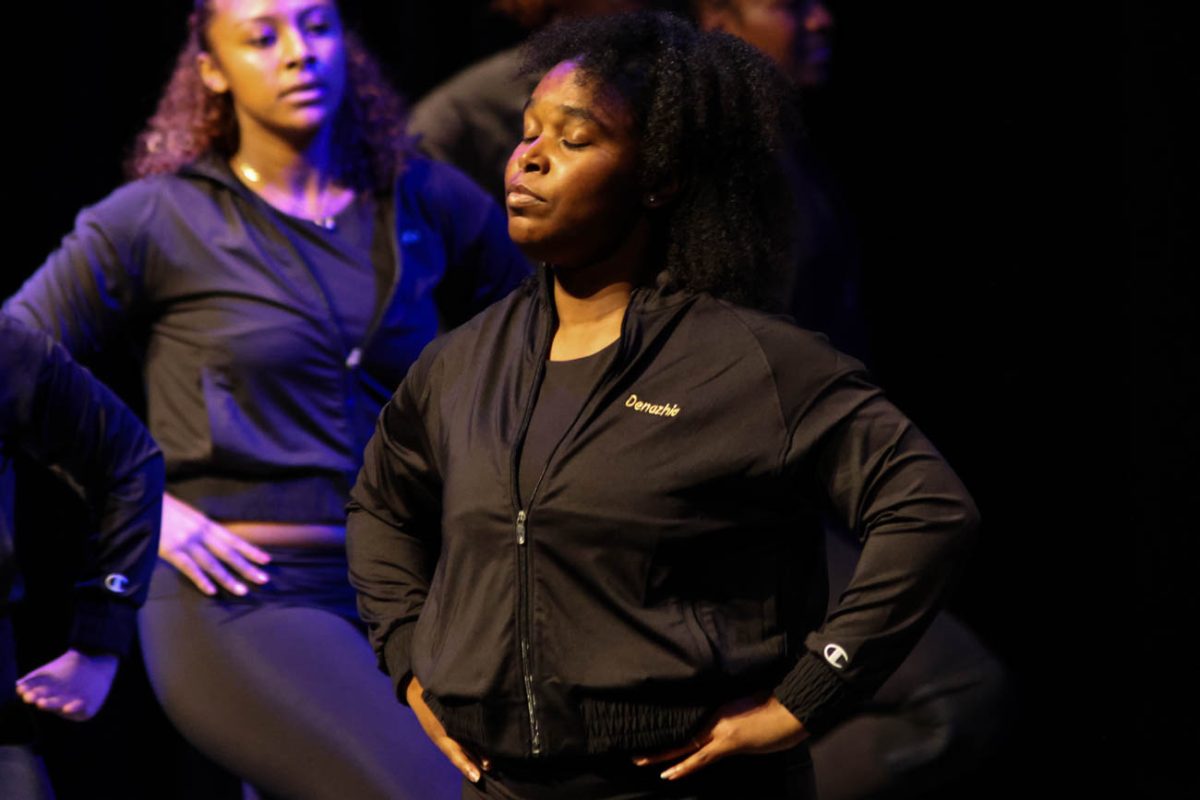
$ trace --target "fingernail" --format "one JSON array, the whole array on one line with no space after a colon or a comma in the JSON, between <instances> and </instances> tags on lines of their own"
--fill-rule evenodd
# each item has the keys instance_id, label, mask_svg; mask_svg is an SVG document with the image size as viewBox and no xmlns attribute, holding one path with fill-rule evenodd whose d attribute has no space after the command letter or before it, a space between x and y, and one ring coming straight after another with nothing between
<instances>
[{"instance_id":1,"label":"fingernail","mask_svg":"<svg viewBox=\"0 0 1200 800\"><path fill-rule=\"evenodd\" d=\"M247 592L247 587L241 584L236 584L233 589L234 592L239 595L245 595Z\"/></svg>"},{"instance_id":2,"label":"fingernail","mask_svg":"<svg viewBox=\"0 0 1200 800\"><path fill-rule=\"evenodd\" d=\"M661 773L660 778L667 780L671 780L674 776L676 772L675 768L671 768Z\"/></svg>"},{"instance_id":3,"label":"fingernail","mask_svg":"<svg viewBox=\"0 0 1200 800\"><path fill-rule=\"evenodd\" d=\"M255 574L255 578L260 584L268 582L269 578L267 574L260 572Z\"/></svg>"},{"instance_id":4,"label":"fingernail","mask_svg":"<svg viewBox=\"0 0 1200 800\"><path fill-rule=\"evenodd\" d=\"M477 783L480 779L480 773L476 769L472 769L468 771L468 776L472 783Z\"/></svg>"},{"instance_id":5,"label":"fingernail","mask_svg":"<svg viewBox=\"0 0 1200 800\"><path fill-rule=\"evenodd\" d=\"M633 763L638 766L645 766L649 761L649 759L645 757L637 757L633 759Z\"/></svg>"}]
</instances>

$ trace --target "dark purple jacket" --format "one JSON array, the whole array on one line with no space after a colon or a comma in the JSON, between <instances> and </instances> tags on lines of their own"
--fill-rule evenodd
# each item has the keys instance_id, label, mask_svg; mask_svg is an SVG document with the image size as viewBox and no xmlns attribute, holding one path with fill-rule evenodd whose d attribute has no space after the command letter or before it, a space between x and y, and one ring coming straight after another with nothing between
<instances>
[{"instance_id":1,"label":"dark purple jacket","mask_svg":"<svg viewBox=\"0 0 1200 800\"><path fill-rule=\"evenodd\" d=\"M440 332L461 323L520 284L530 269L508 238L505 216L475 185L451 167L418 159L410 161L391 194L375 198L383 213L388 262L378 264L374 290L360 301L374 313L364 338L348 346L328 296L270 206L238 181L223 161L210 157L177 173L134 181L82 213L61 246L3 308L53 335L84 362L96 350L118 351L129 342L142 359L147 399L147 425L166 456L168 490L213 518L308 523L342 523L346 501L377 414L424 346Z\"/></svg>"}]
</instances>

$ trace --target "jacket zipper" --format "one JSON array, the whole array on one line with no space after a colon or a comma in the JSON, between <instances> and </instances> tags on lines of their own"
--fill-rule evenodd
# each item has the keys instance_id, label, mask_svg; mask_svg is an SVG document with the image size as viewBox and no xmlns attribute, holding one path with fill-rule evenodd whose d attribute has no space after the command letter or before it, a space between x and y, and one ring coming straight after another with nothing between
<instances>
[{"instance_id":1,"label":"jacket zipper","mask_svg":"<svg viewBox=\"0 0 1200 800\"><path fill-rule=\"evenodd\" d=\"M362 355L373 340L395 295L403 268L403 255L396 233L396 212L395 189L393 188L388 204L388 211L383 217L390 221L387 227L387 234L390 241L393 258L391 282L385 298L379 305L358 346L352 348L345 360L345 366L352 370L357 369L361 362Z\"/></svg>"},{"instance_id":2,"label":"jacket zipper","mask_svg":"<svg viewBox=\"0 0 1200 800\"><path fill-rule=\"evenodd\" d=\"M374 311L373 317L358 345L352 347L343 360L343 389L346 418L352 437L359 438L353 423L358 402L356 380L372 380L368 373L358 371L364 353L377 332L395 295L402 271L402 255L396 234L395 193L394 187L388 202L388 212L382 215L385 221L393 255L391 282L386 296ZM328 322L332 323L341 351L347 338L342 324L337 315L330 295L314 270L303 256L297 243L285 227L279 225L279 230L296 256L296 261L302 264L322 303ZM268 206L265 201L243 186L241 192L250 203Z\"/></svg>"},{"instance_id":3,"label":"jacket zipper","mask_svg":"<svg viewBox=\"0 0 1200 800\"><path fill-rule=\"evenodd\" d=\"M529 580L529 558L526 543L526 525L527 511L519 510L516 520L519 568L520 600L520 615L519 626L523 685L526 701L526 708L529 722L531 755L538 756L543 750L540 727L538 720L536 696L533 685L531 643L532 615L530 606L528 586Z\"/></svg>"},{"instance_id":4,"label":"jacket zipper","mask_svg":"<svg viewBox=\"0 0 1200 800\"><path fill-rule=\"evenodd\" d=\"M533 683L531 641L532 617L529 594L529 565L527 524L528 512L521 504L518 477L520 451L532 417L532 413L545 369L544 365L550 349L555 321L551 305L547 323L538 355L533 381L519 428L513 444L510 462L510 489L515 518L516 542L518 561L518 615L517 624L523 686L528 717L531 755L538 756L544 751L537 716L537 704Z\"/></svg>"},{"instance_id":5,"label":"jacket zipper","mask_svg":"<svg viewBox=\"0 0 1200 800\"><path fill-rule=\"evenodd\" d=\"M572 422L550 452L524 506L522 506L519 491L519 461L521 449L530 423L552 342L554 325L553 301L543 298L548 304L548 322L534 375L534 379L520 426L512 449L510 481L515 517L516 540L518 553L518 632L527 715L529 719L531 755L540 756L544 750L537 714L537 704L532 672L532 610L529 596L530 564L528 521L534 500L556 453L594 400L599 386L606 382L611 367L606 371L580 408ZM632 301L623 320L618 350L613 363L619 362L633 310Z\"/></svg>"}]
</instances>

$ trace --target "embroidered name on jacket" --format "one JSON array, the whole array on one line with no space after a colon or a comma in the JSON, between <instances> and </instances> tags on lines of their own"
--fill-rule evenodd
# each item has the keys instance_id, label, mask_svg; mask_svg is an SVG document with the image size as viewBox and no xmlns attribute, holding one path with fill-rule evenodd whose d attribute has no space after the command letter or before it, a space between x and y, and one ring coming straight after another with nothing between
<instances>
[{"instance_id":1,"label":"embroidered name on jacket","mask_svg":"<svg viewBox=\"0 0 1200 800\"><path fill-rule=\"evenodd\" d=\"M625 402L625 406L639 412L645 413L657 416L672 417L677 416L681 410L679 406L671 403L661 404L653 404L646 401L640 400L636 394L631 394Z\"/></svg>"}]
</instances>

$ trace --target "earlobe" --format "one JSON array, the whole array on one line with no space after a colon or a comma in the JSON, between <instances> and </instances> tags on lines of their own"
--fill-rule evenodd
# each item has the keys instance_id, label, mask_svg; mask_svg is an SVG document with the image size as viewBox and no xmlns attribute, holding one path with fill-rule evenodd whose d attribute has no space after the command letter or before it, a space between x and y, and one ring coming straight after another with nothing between
<instances>
[{"instance_id":1,"label":"earlobe","mask_svg":"<svg viewBox=\"0 0 1200 800\"><path fill-rule=\"evenodd\" d=\"M643 203L647 208L654 209L660 208L670 202L678 192L680 188L679 180L673 177L657 189L643 195Z\"/></svg>"},{"instance_id":2,"label":"earlobe","mask_svg":"<svg viewBox=\"0 0 1200 800\"><path fill-rule=\"evenodd\" d=\"M228 81L210 53L200 53L197 57L197 68L201 81L209 91L215 94L223 94L229 90Z\"/></svg>"}]
</instances>

